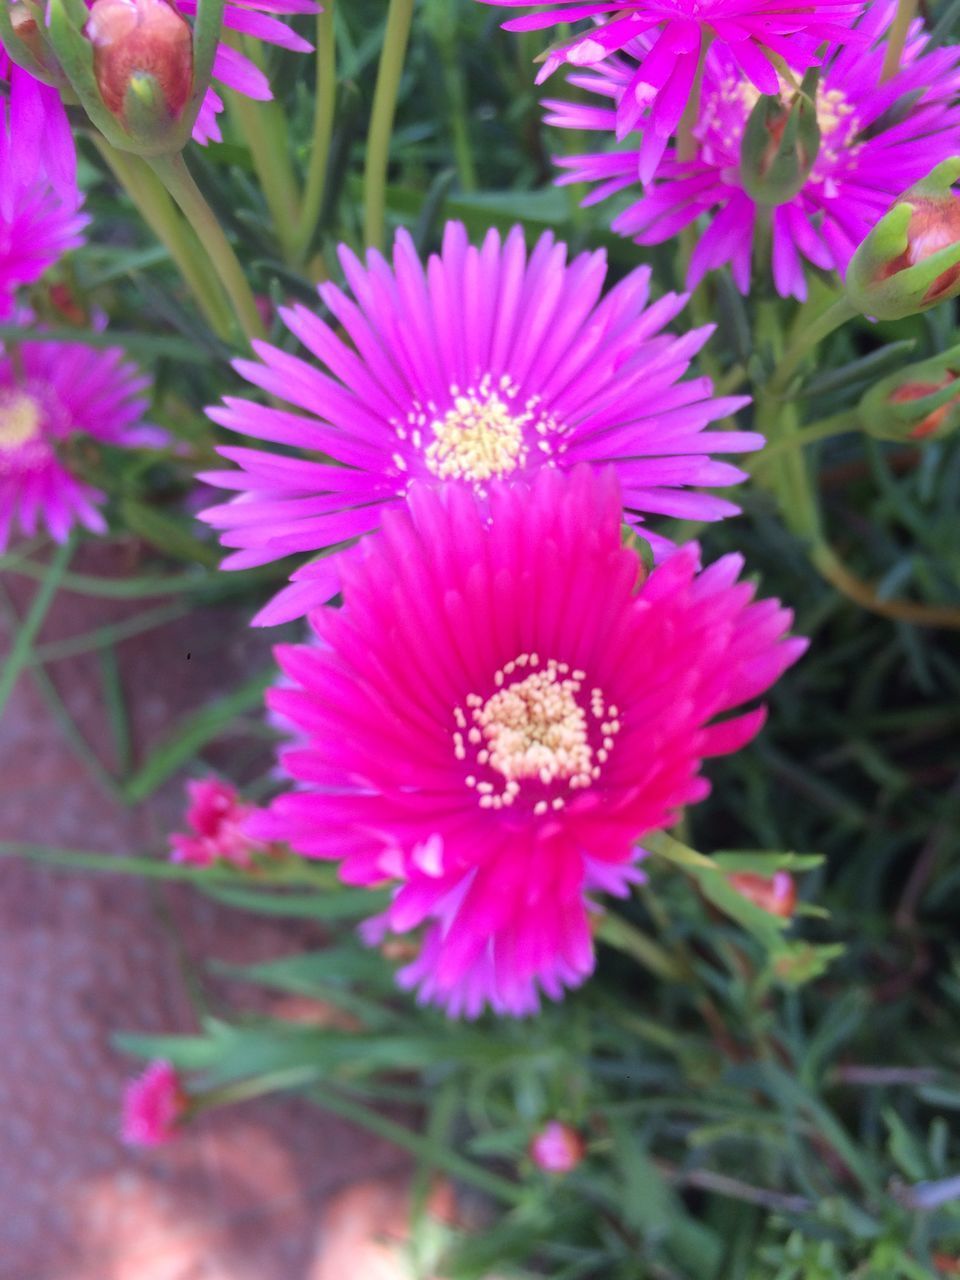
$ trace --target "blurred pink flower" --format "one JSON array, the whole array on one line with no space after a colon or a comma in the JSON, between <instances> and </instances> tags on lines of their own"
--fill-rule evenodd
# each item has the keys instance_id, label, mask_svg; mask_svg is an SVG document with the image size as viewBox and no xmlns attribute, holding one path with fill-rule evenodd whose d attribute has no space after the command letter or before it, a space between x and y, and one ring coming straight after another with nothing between
<instances>
[{"instance_id":1,"label":"blurred pink flower","mask_svg":"<svg viewBox=\"0 0 960 1280\"><path fill-rule=\"evenodd\" d=\"M743 397L714 397L708 378L683 379L693 358L714 330L711 325L676 336L663 331L687 301L674 293L649 302L650 270L641 266L601 297L607 269L604 252L585 252L568 261L566 248L546 232L529 255L519 226L505 238L490 230L479 248L469 245L464 227L454 221L446 226L441 253L422 264L406 231L396 237L392 266L374 251L363 266L346 247L339 255L354 298L330 283L319 291L334 320L329 325L304 306L280 309L285 323L317 360L314 365L265 343L253 343L261 362L238 360L234 366L246 380L303 413L230 396L208 416L239 435L296 448L298 456L237 445L218 450L236 468L200 474L200 479L238 496L202 514L232 551L222 567L237 569L336 546L379 528L385 512L402 505L413 480L456 485L482 494L497 477L528 475L540 467L566 469L583 460L615 463L629 520L638 522L642 513L710 521L738 512L732 502L697 489L738 483L745 473L711 456L759 448L763 438L754 433L705 429L749 402ZM308 563L254 621L267 624L288 620L326 602L340 589L336 554ZM673 546L644 524L642 532L659 555Z\"/></svg>"},{"instance_id":2,"label":"blurred pink flower","mask_svg":"<svg viewBox=\"0 0 960 1280\"><path fill-rule=\"evenodd\" d=\"M537 1010L540 990L555 999L584 980L595 964L588 920L593 891L625 896L637 878L642 836L675 823L678 812L710 790L700 771L705 757L735 751L759 731L762 708L709 723L762 693L806 648L805 640L783 638L793 616L772 599L752 604L753 586L737 582L742 557L729 555L700 573L696 545L679 548L646 578L638 555L621 541L621 493L614 468L579 467L570 473L545 467L527 482L493 484L487 508L467 486L413 485L407 507L385 513L382 532L343 560L344 607L310 614L321 644L277 647L279 664L295 687L271 691L269 704L310 737L284 754L282 764L303 789L282 795L247 825L256 838L287 841L301 855L341 860L341 878L358 885L398 884L391 906L362 930L369 943L427 926L419 956L397 976L400 984L455 1015L477 1016L485 1005L517 1017Z\"/></svg>"},{"instance_id":3,"label":"blurred pink flower","mask_svg":"<svg viewBox=\"0 0 960 1280\"><path fill-rule=\"evenodd\" d=\"M30 537L42 522L56 541L63 542L76 522L97 533L106 531L106 523L98 507L104 496L73 473L68 452L82 432L98 441L118 447L155 446L167 443L166 433L142 423L149 381L118 347L99 351L81 343L26 341L18 344L15 357L0 350L0 552L5 548L14 522Z\"/></svg>"},{"instance_id":4,"label":"blurred pink flower","mask_svg":"<svg viewBox=\"0 0 960 1280\"><path fill-rule=\"evenodd\" d=\"M539 1168L546 1172L554 1174L565 1174L574 1170L583 1160L586 1150L583 1138L579 1132L570 1126L558 1121L554 1120L549 1122L535 1135L530 1144L529 1151L530 1157Z\"/></svg>"},{"instance_id":5,"label":"blurred pink flower","mask_svg":"<svg viewBox=\"0 0 960 1280\"><path fill-rule=\"evenodd\" d=\"M808 179L795 197L771 209L770 250L774 283L781 296L807 297L804 262L843 275L856 247L897 196L941 161L960 151L960 46L943 46L926 53L927 37L919 20L913 24L899 73L880 83L885 46L881 41L896 11L896 0L874 0L855 29L861 40L849 46L832 45L826 55L816 104L822 142ZM759 207L744 188L740 174L740 152L744 131L758 93L743 77L730 50L714 45L707 56L693 160L682 163L670 149L653 184L641 192L637 185L644 146L556 159L564 174L558 182L597 184L586 204L638 187L638 198L614 218L612 229L645 245L666 242L703 217L708 219L691 255L687 283L693 289L708 270L728 264L740 292L749 292ZM571 76L571 82L611 103L602 106L547 100L547 122L560 127L615 134L617 110L635 76L644 48L635 46L587 74Z\"/></svg>"},{"instance_id":6,"label":"blurred pink flower","mask_svg":"<svg viewBox=\"0 0 960 1280\"><path fill-rule=\"evenodd\" d=\"M157 1061L150 1064L141 1076L127 1084L124 1095L122 1113L122 1138L127 1144L139 1146L155 1146L164 1144L172 1140L187 1107L187 1097L178 1073L168 1062Z\"/></svg>"},{"instance_id":7,"label":"blurred pink flower","mask_svg":"<svg viewBox=\"0 0 960 1280\"><path fill-rule=\"evenodd\" d=\"M185 816L190 833L171 833L170 840L172 861L207 867L220 859L242 868L250 867L254 855L266 852L266 847L247 835L243 826L254 811L254 806L241 803L236 789L227 783L214 778L187 781L187 789L190 800Z\"/></svg>"},{"instance_id":8,"label":"blurred pink flower","mask_svg":"<svg viewBox=\"0 0 960 1280\"><path fill-rule=\"evenodd\" d=\"M637 60L616 104L618 136L624 136L643 114L648 121L639 158L639 178L645 182L655 174L670 135L675 134L694 86L701 57L708 44L725 55L746 92L775 94L779 83L773 60L778 59L797 74L819 63L818 46L825 41L850 39L849 25L865 7L861 0L693 0L545 0L535 6L539 12L504 23L505 28L522 32L590 18L598 25L549 50L536 82L540 83L565 62L577 66L596 64L642 37ZM529 0L481 0L485 3L514 8L531 8Z\"/></svg>"}]
</instances>

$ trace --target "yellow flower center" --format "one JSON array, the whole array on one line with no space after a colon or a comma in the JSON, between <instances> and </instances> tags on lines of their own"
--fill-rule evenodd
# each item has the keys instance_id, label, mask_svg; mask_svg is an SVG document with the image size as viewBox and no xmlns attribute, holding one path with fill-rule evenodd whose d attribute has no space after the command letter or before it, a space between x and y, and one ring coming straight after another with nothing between
<instances>
[{"instance_id":1,"label":"yellow flower center","mask_svg":"<svg viewBox=\"0 0 960 1280\"><path fill-rule=\"evenodd\" d=\"M14 391L0 396L0 451L14 451L40 436L41 418L40 407L33 398L19 391Z\"/></svg>"},{"instance_id":2,"label":"yellow flower center","mask_svg":"<svg viewBox=\"0 0 960 1280\"><path fill-rule=\"evenodd\" d=\"M498 809L511 806L520 794L522 783L539 784L540 794L532 810L537 815L565 806L563 795L544 796L543 789L562 782L571 791L590 786L598 778L621 727L616 706L607 705L601 688L585 689L586 673L552 659L542 664L537 653L524 653L498 670L494 675L495 692L485 700L473 692L465 699L465 708L455 707L454 755L463 762L472 755L481 774L467 774L466 784L477 791L480 807Z\"/></svg>"}]
</instances>

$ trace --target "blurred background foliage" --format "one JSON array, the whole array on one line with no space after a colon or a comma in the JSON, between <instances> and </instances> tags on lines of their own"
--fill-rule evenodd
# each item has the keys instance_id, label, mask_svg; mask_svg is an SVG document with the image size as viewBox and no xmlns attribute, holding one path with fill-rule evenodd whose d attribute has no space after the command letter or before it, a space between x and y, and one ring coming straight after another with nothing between
<instances>
[{"instance_id":1,"label":"blurred background foliage","mask_svg":"<svg viewBox=\"0 0 960 1280\"><path fill-rule=\"evenodd\" d=\"M451 1024L393 990L390 959L360 947L352 927L370 908L370 894L337 888L329 867L283 867L257 878L171 867L155 849L125 861L74 852L70 864L189 880L238 912L265 911L315 925L317 946L231 976L323 1000L344 1012L346 1030L271 1024L204 991L217 962L198 959L199 1032L193 1037L120 1037L123 1048L189 1069L212 1105L291 1087L401 1143L418 1159L420 1207L433 1172L452 1175L482 1230L442 1231L416 1208L410 1274L468 1280L507 1275L624 1280L895 1280L960 1274L960 645L954 628L923 627L858 606L824 581L763 486L741 488L742 518L699 530L707 559L738 548L765 591L791 603L812 649L772 694L769 725L754 745L708 768L714 795L687 816L682 839L703 852L759 849L824 855L810 865L770 852L758 867L794 866L806 905L787 931L758 912L732 917L713 872L663 851L648 862L649 883L599 925L600 961L596 979L533 1021ZM83 175L93 219L91 241L34 300L53 332L102 343L88 325L97 313L155 377L154 417L182 442L166 456L82 449L77 463L110 495L112 530L141 541L134 574L111 580L77 573L38 542L14 549L0 567L39 582L0 679L0 706L25 665L39 678L56 655L31 645L57 589L144 600L121 633L107 625L79 641L104 656L104 705L123 740L125 707L109 656L125 635L227 596L252 611L284 574L283 566L221 576L218 549L194 519L193 471L211 463L216 433L200 411L234 386L227 347L209 332L171 265L91 144L84 147ZM443 219L461 217L474 236L521 221L531 239L549 227L575 248L607 246L615 278L642 260L654 260L659 290L679 287L675 246L650 254L608 233L609 207L580 210L576 191L551 187L551 153L578 141L543 128L531 69L538 39L502 33L499 12L468 0L424 0L417 6L391 148L387 222L409 225L423 250L436 246ZM960 436L888 444L855 430L806 447L831 541L884 601L907 599L960 610ZM335 4L337 79L333 140L317 234L300 255L285 253L235 117L228 117L223 144L190 149L188 160L266 303L313 298L316 279L337 275L336 242L362 247L364 139L384 26L384 0ZM801 392L805 422L852 408L880 374L954 346L960 336L953 303L895 326L855 322L824 344ZM266 671L217 704L198 710L145 760L126 753L121 771L98 778L124 804L140 801L228 733L235 774L258 797L277 784L252 766L270 735L257 714ZM720 326L705 355L704 371L730 386L755 375L769 359L728 279L713 274L687 313ZM307 167L314 96L310 61L269 47L261 51L282 107L263 109L298 173ZM587 1158L566 1178L543 1175L526 1154L532 1133L556 1116L584 1134ZM5 846L3 851L57 860L63 851ZM274 321L273 341L291 341Z\"/></svg>"}]
</instances>

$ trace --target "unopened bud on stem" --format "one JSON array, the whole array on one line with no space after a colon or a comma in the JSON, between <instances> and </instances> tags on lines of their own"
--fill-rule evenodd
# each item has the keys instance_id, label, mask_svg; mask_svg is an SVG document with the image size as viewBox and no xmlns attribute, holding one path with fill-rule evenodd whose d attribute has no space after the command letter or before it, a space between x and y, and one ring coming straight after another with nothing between
<instances>
[{"instance_id":1,"label":"unopened bud on stem","mask_svg":"<svg viewBox=\"0 0 960 1280\"><path fill-rule=\"evenodd\" d=\"M806 183L818 155L820 139L816 108L818 69L814 69L805 76L799 91L786 101L772 96L761 97L749 116L741 148L741 180L746 191L757 202L773 207L792 200Z\"/></svg>"},{"instance_id":2,"label":"unopened bud on stem","mask_svg":"<svg viewBox=\"0 0 960 1280\"><path fill-rule=\"evenodd\" d=\"M94 0L85 32L94 49L94 71L104 106L127 127L161 129L178 120L190 96L193 73L192 33L189 24L166 0Z\"/></svg>"},{"instance_id":3,"label":"unopened bud on stem","mask_svg":"<svg viewBox=\"0 0 960 1280\"><path fill-rule=\"evenodd\" d=\"M858 407L858 413L864 431L878 438L902 442L911 440L918 441L947 435L960 426L960 344L926 360L912 364L877 382L862 397Z\"/></svg>"}]
</instances>

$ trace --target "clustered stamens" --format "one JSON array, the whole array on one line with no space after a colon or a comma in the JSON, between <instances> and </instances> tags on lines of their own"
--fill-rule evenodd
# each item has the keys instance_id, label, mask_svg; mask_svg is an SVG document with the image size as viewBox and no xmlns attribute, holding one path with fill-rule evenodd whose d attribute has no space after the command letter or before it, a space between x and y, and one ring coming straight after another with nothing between
<instances>
[{"instance_id":1,"label":"clustered stamens","mask_svg":"<svg viewBox=\"0 0 960 1280\"><path fill-rule=\"evenodd\" d=\"M399 439L410 444L421 453L430 473L440 479L463 479L479 485L523 467L533 448L548 456L565 451L566 446L554 438L567 434L553 417L542 410L540 396L534 395L520 403L520 390L506 374L496 380L487 373L474 385L464 388L450 386L451 405L443 411L434 403L414 405L405 423L393 424ZM409 470L408 460L400 452L393 457L400 470Z\"/></svg>"},{"instance_id":2,"label":"clustered stamens","mask_svg":"<svg viewBox=\"0 0 960 1280\"><path fill-rule=\"evenodd\" d=\"M586 672L551 658L542 664L537 653L525 653L501 667L494 675L495 692L486 699L473 692L465 699L465 707L455 707L454 755L463 762L472 754L479 772L493 775L493 779L470 772L465 779L467 786L476 790L480 807L497 809L514 804L526 783L537 786L539 796L532 809L537 815L565 807L564 794L543 795L543 790L561 783L569 792L588 787L599 777L620 729L616 706L608 706L600 687L585 690Z\"/></svg>"},{"instance_id":3,"label":"clustered stamens","mask_svg":"<svg viewBox=\"0 0 960 1280\"><path fill-rule=\"evenodd\" d=\"M0 395L0 450L13 451L35 439L40 434L41 418L39 406L32 397L15 390L10 392Z\"/></svg>"}]
</instances>

